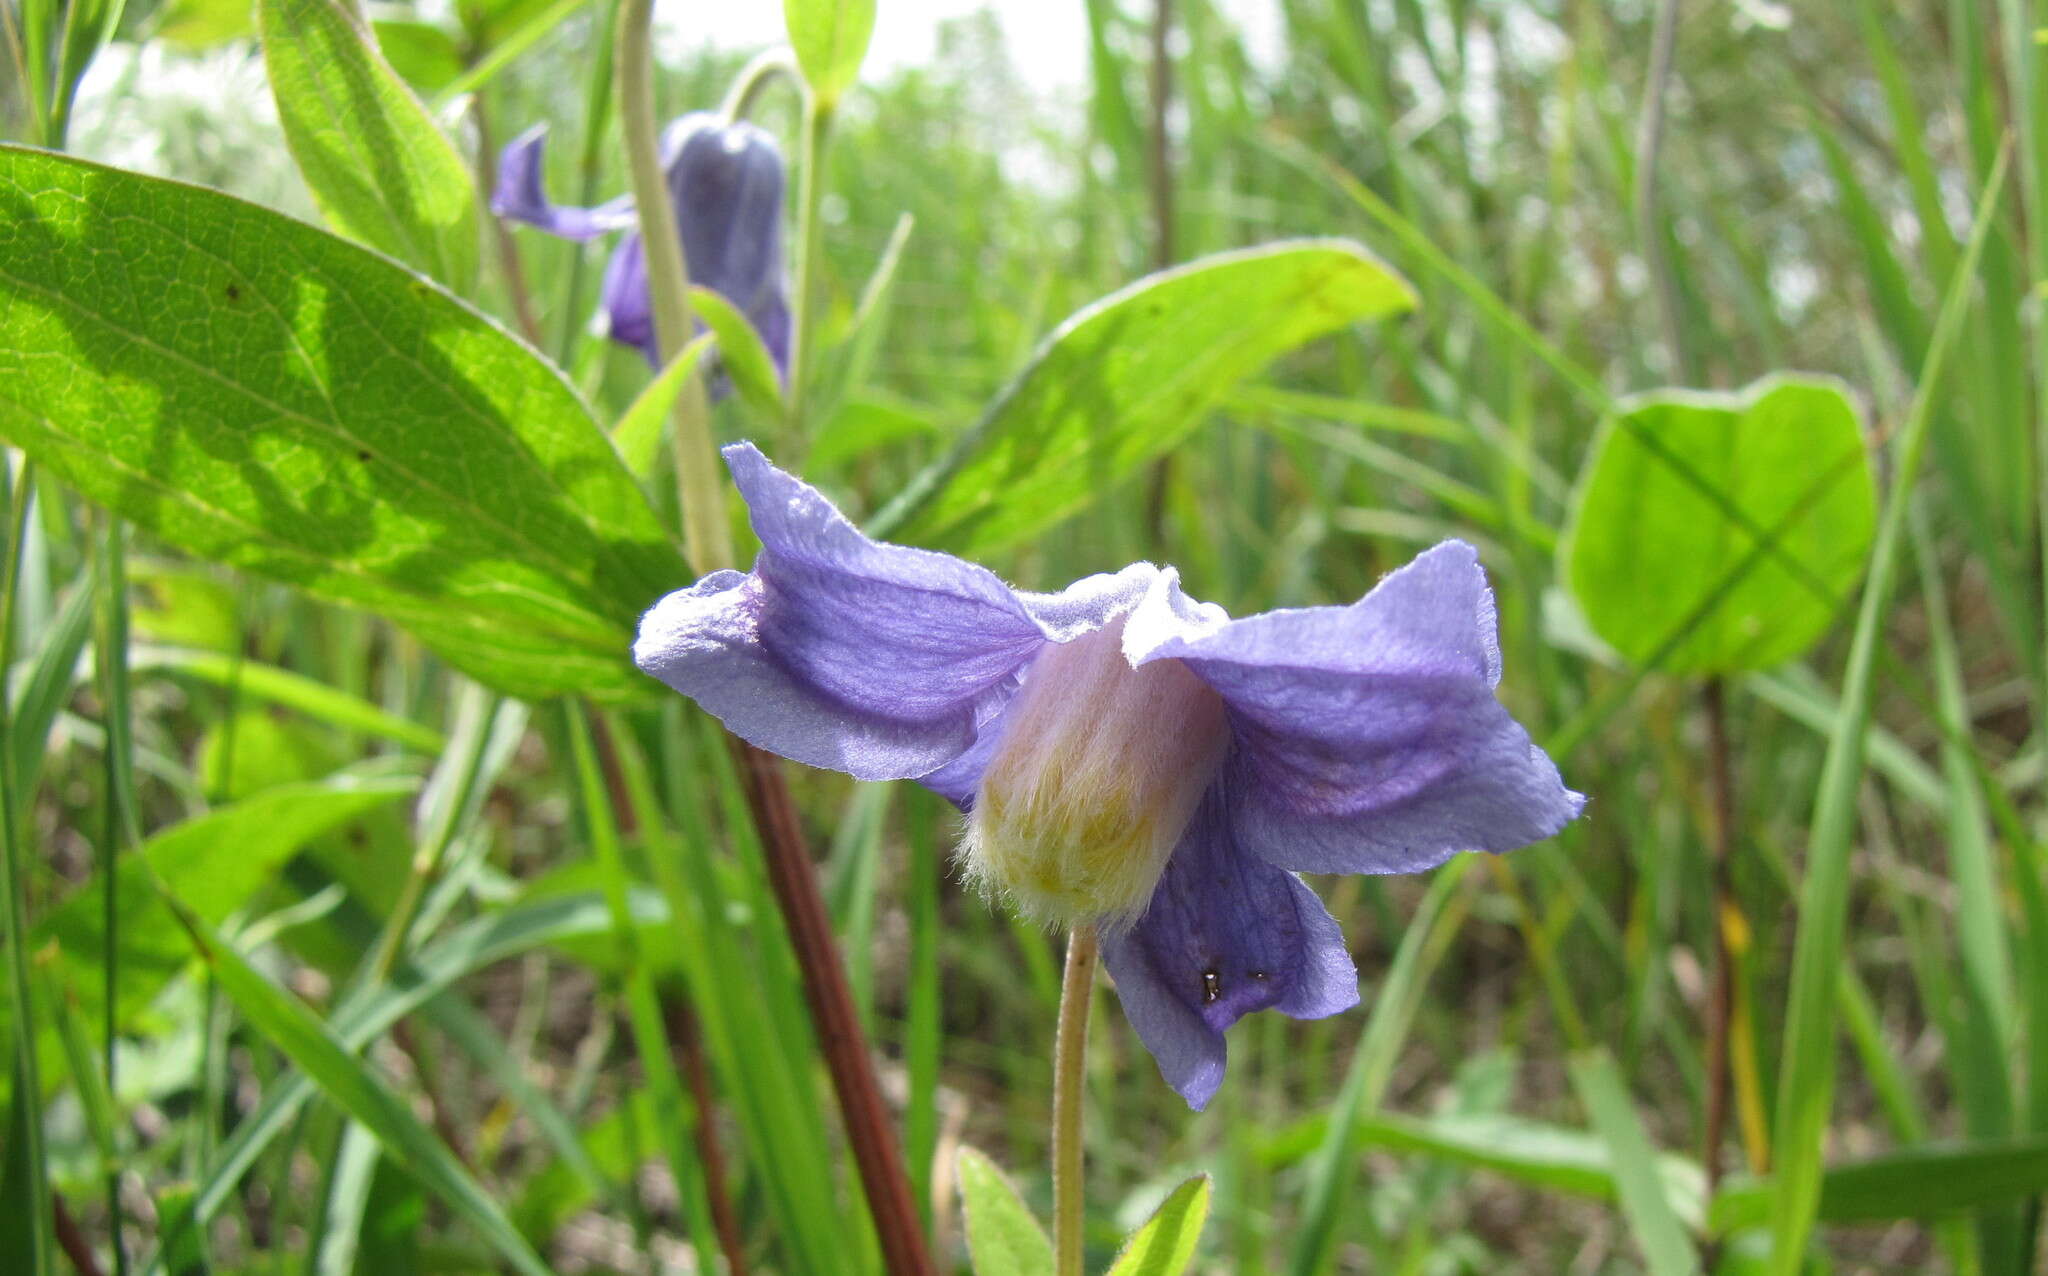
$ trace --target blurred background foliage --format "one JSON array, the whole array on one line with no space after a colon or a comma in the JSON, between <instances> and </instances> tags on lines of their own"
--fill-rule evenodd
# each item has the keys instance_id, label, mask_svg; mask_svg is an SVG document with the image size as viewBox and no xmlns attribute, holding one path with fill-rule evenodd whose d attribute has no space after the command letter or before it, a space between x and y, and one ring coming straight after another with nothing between
<instances>
[{"instance_id":1,"label":"blurred background foliage","mask_svg":"<svg viewBox=\"0 0 2048 1276\"><path fill-rule=\"evenodd\" d=\"M1027 589L1150 557L1234 612L1353 599L1423 545L1454 534L1479 545L1501 600L1506 698L1593 806L1553 844L1434 877L1321 883L1359 958L1367 1009L1313 1025L1259 1015L1234 1032L1231 1077L1209 1111L1190 1117L1115 1012L1102 1016L1091 1065L1091 1190L1101 1258L1188 1171L1217 1180L1201 1271L1762 1271L1783 1074L1798 918L1830 735L1859 744L1839 950L1822 954L1841 1014L1817 1021L1837 1070L1811 1271L2039 1272L2038 1210L2048 1183L2048 912L2044 871L2043 354L2037 281L2048 244L2048 81L2031 0L1681 5L1651 215L1642 215L1639 128L1657 8L1646 0L1281 0L1273 7L1165 0L1167 201L1158 198L1152 8L1090 0L1075 75L1050 94L1004 39L1029 6L947 22L930 65L872 74L843 100L825 173L821 409L800 441L737 396L718 407L722 437L757 437L864 518L945 450L1061 319L1159 264L1297 235L1357 238L1415 284L1418 312L1318 341L1236 388L1164 462L1088 496L1082 512L992 560ZM18 889L37 1001L48 1177L73 1239L104 1266L114 1202L138 1262L214 1272L495 1270L522 1243L559 1271L683 1270L708 1257L705 1135L719 1145L740 1250L763 1271L868 1271L876 1261L734 775L695 711L656 702L602 715L486 694L394 626L134 538L110 609L104 516L45 476L15 548L9 754L31 859ZM1617 398L1671 384L1733 392L1784 369L1838 379L1886 493L1917 402L1930 438L1890 599L1863 626L1876 646L1867 726L1843 705L1868 509L1834 526L1836 599L1769 668L1722 665L1712 695L1621 641L1563 564L1576 487ZM1040 1211L1057 959L1049 937L990 910L944 871L954 825L925 793L793 772L836 926L941 1254L960 1259L950 1155L963 1141L994 1152ZM79 94L68 145L78 155L222 189L318 222L288 153L241 0L130 2ZM533 121L552 125L551 189L586 204L626 188L611 132L584 146L608 16L604 0L369 7L383 51L474 165ZM590 333L597 250L487 230L479 305L561 362L603 422L619 419L648 379L643 361ZM666 14L663 112L715 105L744 58L698 39L715 8ZM1732 962L1727 1185L1704 1203L1717 931ZM133 857L142 853L178 900L299 1001L259 1005L232 965L205 966ZM89 659L125 626L133 765L107 766L108 681ZM335 1097L357 1084L388 1094L451 1159L440 1165ZM297 1014L318 1016L346 1046L318 1069L279 1050ZM118 869L119 937L97 911L108 840L144 846ZM33 141L21 79L0 74L0 126ZM1717 877L1716 756L1731 762L1727 870ZM793 95L771 88L757 117L796 151ZM1962 304L1946 363L1927 376L1943 297ZM109 999L121 1019L111 1092L95 1032ZM8 1126L7 1199L24 1201L23 1132ZM2014 175L1972 215L2005 146ZM1658 257L1682 341L1659 318ZM420 910L386 961L390 918Z\"/></svg>"}]
</instances>

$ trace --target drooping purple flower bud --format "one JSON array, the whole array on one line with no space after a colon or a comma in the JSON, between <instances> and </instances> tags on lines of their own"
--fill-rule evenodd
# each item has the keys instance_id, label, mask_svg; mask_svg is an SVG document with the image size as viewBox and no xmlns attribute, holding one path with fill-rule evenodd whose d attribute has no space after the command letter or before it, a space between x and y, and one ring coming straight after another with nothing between
<instances>
[{"instance_id":1,"label":"drooping purple flower bud","mask_svg":"<svg viewBox=\"0 0 2048 1276\"><path fill-rule=\"evenodd\" d=\"M779 371L786 377L791 324L782 254L782 205L785 182L783 158L771 134L745 121L728 123L715 114L699 111L674 120L663 133L661 157L692 283L720 293L752 322ZM567 239L582 240L628 229L608 264L600 294L609 337L641 350L651 364L658 361L646 265L633 200L628 195L591 209L556 205L546 195L542 175L546 128L539 124L510 143L502 153L492 212Z\"/></svg>"}]
</instances>

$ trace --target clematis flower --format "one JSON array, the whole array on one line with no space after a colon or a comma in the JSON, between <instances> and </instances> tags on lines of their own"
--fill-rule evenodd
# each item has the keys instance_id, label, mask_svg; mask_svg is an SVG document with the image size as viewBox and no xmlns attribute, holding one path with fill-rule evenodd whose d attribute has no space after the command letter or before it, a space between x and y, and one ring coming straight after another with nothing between
<instances>
[{"instance_id":1,"label":"clematis flower","mask_svg":"<svg viewBox=\"0 0 2048 1276\"><path fill-rule=\"evenodd\" d=\"M1357 975L1336 922L1295 872L1404 873L1428 869L1465 850L1505 851L1555 834L1584 804L1494 696L1501 671L1493 598L1472 547L1450 540L1425 552L1354 604L1275 611L1238 620L1185 594L1174 570L1142 562L1047 595L1014 590L984 568L941 553L869 541L817 492L742 443L724 451L763 547L750 573L719 571L661 600L641 620L635 661L761 749L868 780L917 779L968 813L962 856L971 875L1044 921L1100 926L1103 957L1128 1017L1169 1083L1197 1110L1213 1096L1225 1073L1225 1030L1247 1013L1269 1008L1302 1020L1341 1012L1359 1001Z\"/></svg>"},{"instance_id":2,"label":"clematis flower","mask_svg":"<svg viewBox=\"0 0 2048 1276\"><path fill-rule=\"evenodd\" d=\"M781 218L784 184L784 161L770 133L743 121L727 123L713 113L699 112L680 117L663 130L663 164L692 283L712 289L731 301L755 326L778 369L786 377L790 338L790 316L782 263ZM641 350L651 363L658 362L647 270L632 196L624 196L594 208L555 205L545 194L542 169L547 126L537 124L504 148L491 211L564 238L581 241L628 229L607 266L600 301L611 339Z\"/></svg>"}]
</instances>

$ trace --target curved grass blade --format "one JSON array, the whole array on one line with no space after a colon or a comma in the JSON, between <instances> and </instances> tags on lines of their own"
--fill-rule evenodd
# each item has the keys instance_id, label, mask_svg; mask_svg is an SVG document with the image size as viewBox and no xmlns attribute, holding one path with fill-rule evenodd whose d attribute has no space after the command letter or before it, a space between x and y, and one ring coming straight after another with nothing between
<instances>
[{"instance_id":1,"label":"curved grass blade","mask_svg":"<svg viewBox=\"0 0 2048 1276\"><path fill-rule=\"evenodd\" d=\"M397 1162L471 1224L500 1256L527 1276L550 1276L550 1271L511 1224L487 1190L471 1176L445 1144L414 1115L406 1101L346 1046L331 1027L248 965L240 953L166 891L161 895L250 1026L316 1082L323 1094L371 1132Z\"/></svg>"}]
</instances>

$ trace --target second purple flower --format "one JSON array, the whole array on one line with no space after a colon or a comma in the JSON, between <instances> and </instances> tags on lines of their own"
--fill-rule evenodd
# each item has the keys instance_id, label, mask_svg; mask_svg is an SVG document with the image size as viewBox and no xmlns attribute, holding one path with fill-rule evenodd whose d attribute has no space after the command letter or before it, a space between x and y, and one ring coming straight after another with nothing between
<instances>
[{"instance_id":1,"label":"second purple flower","mask_svg":"<svg viewBox=\"0 0 2048 1276\"><path fill-rule=\"evenodd\" d=\"M744 121L726 122L710 112L695 112L674 120L662 134L662 158L691 282L720 293L751 321L781 374L787 378L791 323L782 247L783 157L770 133ZM658 361L647 272L633 199L627 195L594 208L557 205L548 199L542 175L547 126L537 124L504 148L491 211L566 239L583 240L626 230L607 267L600 301L611 339L640 350L652 364Z\"/></svg>"}]
</instances>

